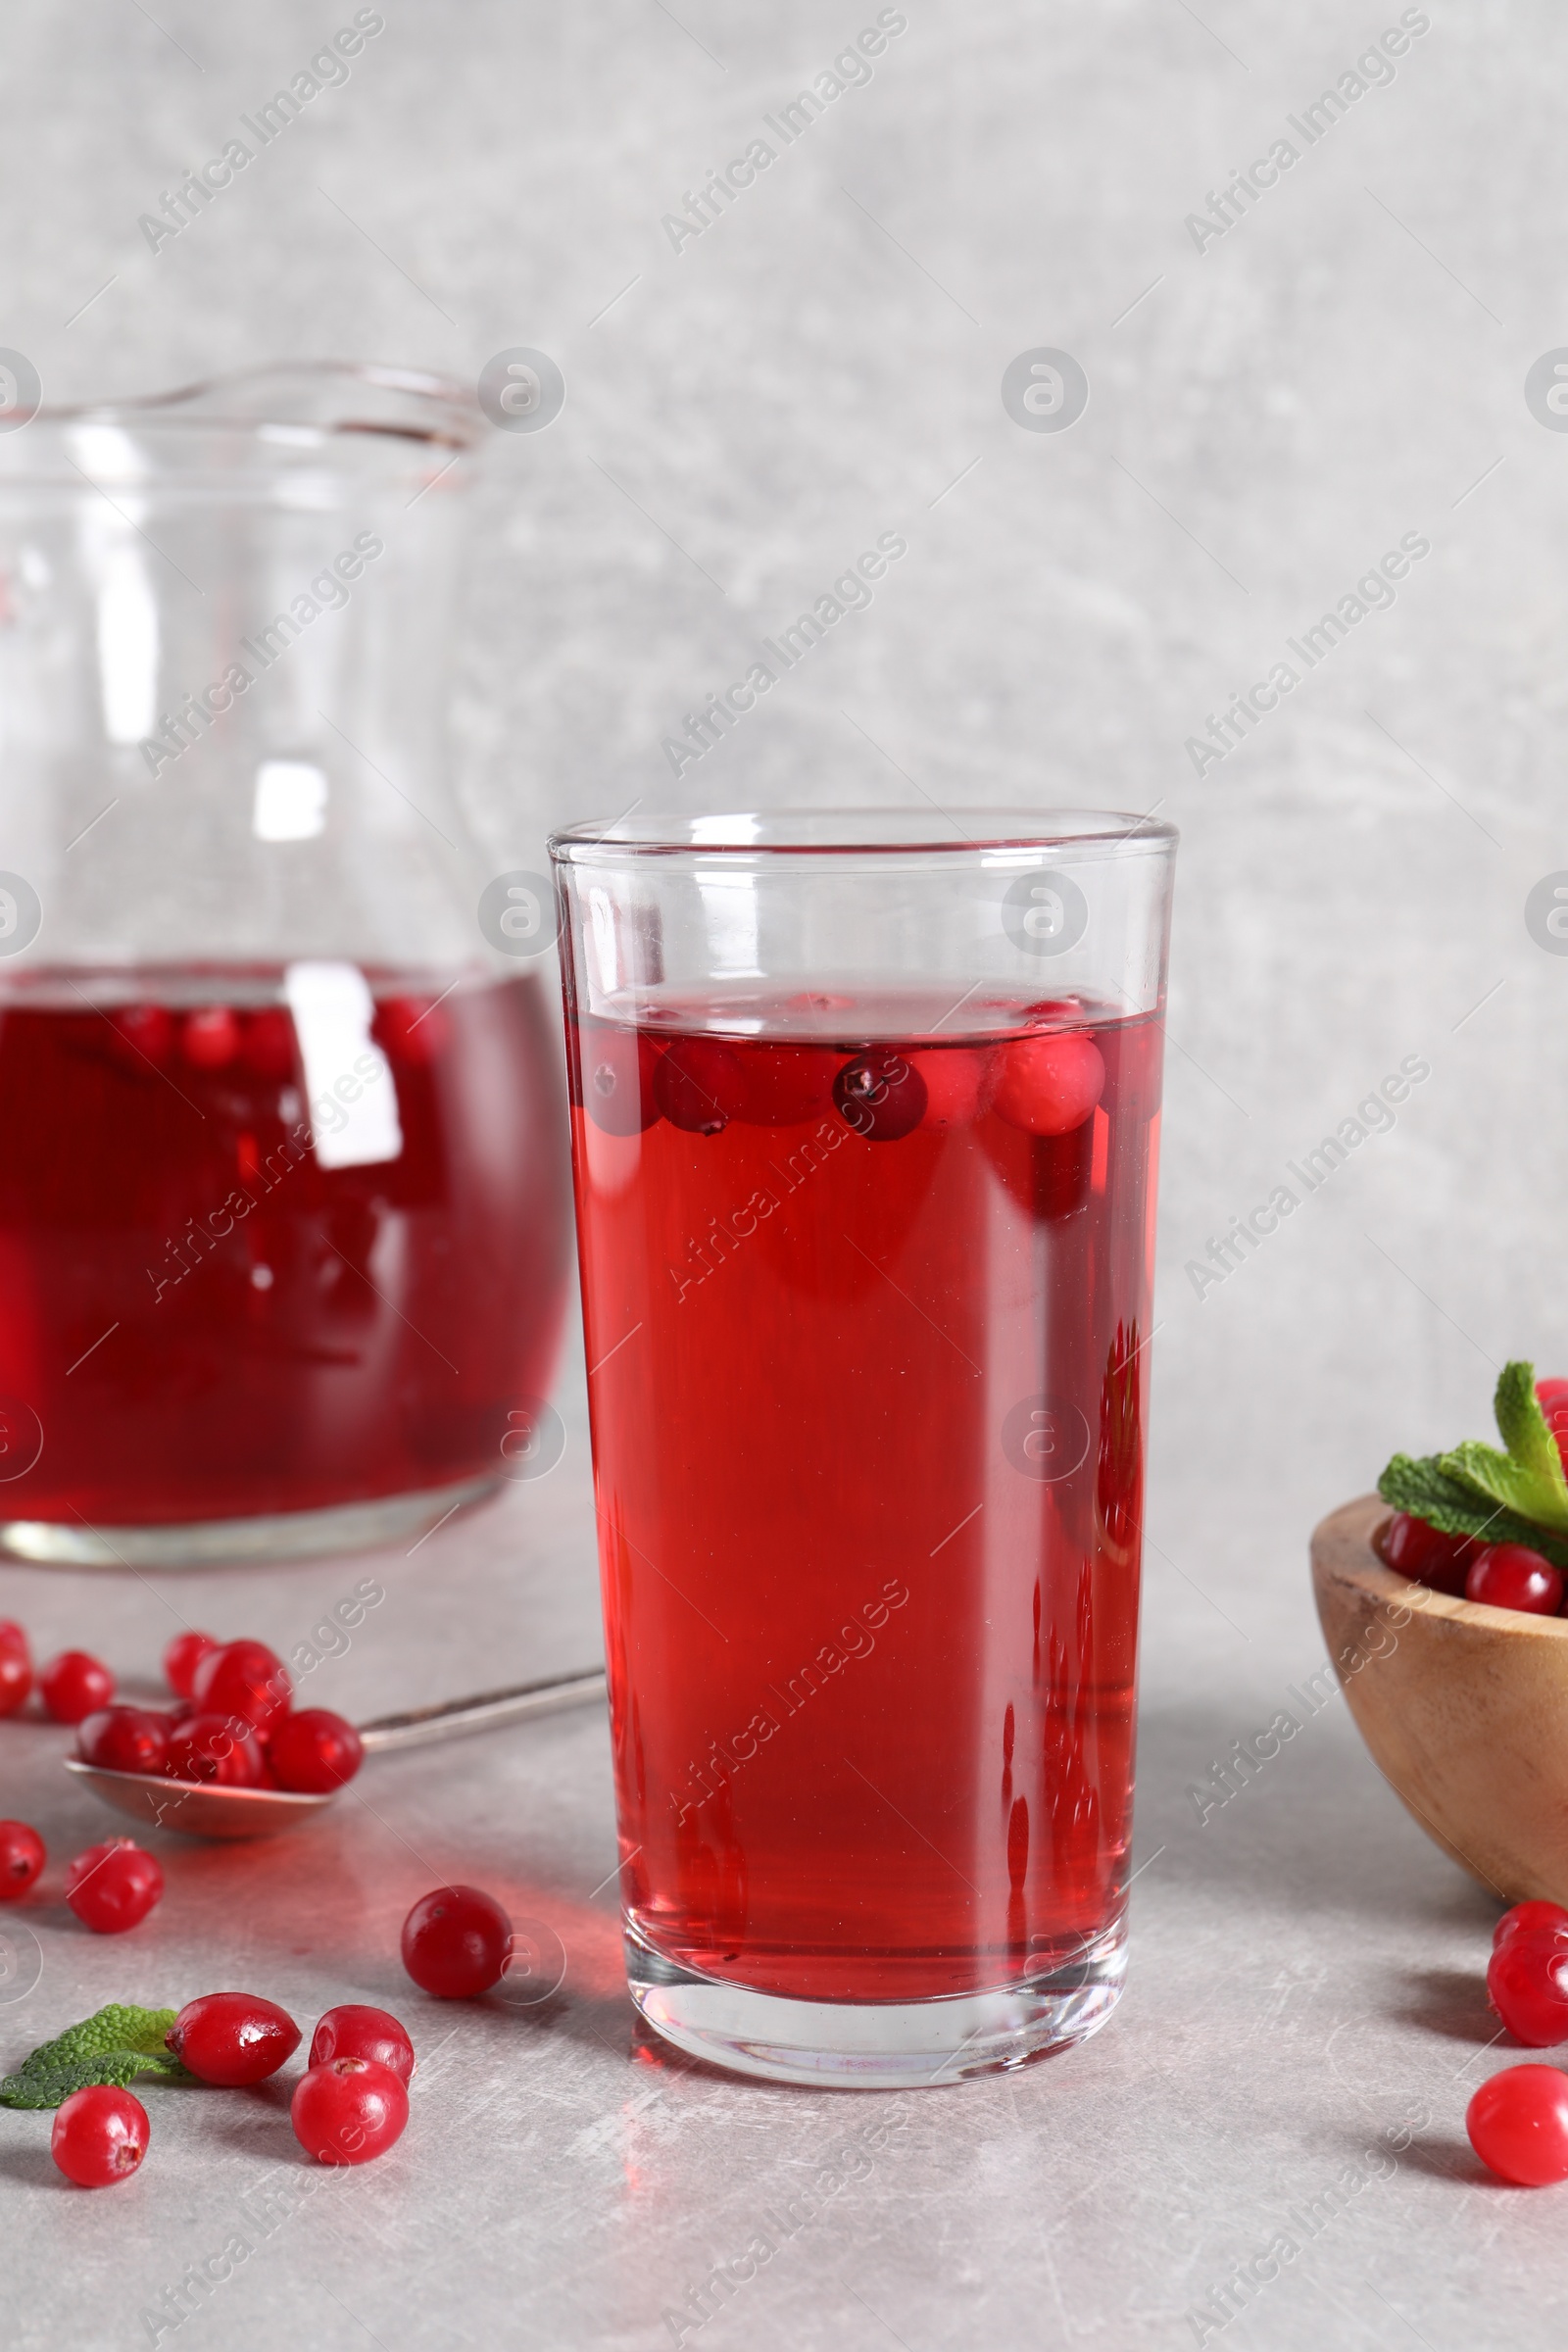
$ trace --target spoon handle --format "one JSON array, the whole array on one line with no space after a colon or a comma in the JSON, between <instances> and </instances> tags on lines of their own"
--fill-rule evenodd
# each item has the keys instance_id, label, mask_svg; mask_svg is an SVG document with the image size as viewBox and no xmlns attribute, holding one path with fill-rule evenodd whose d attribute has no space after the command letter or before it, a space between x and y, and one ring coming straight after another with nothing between
<instances>
[{"instance_id":1,"label":"spoon handle","mask_svg":"<svg viewBox=\"0 0 1568 2352\"><path fill-rule=\"evenodd\" d=\"M559 1711L605 1697L607 1685L603 1670L594 1670L422 1707L375 1720L358 1727L366 1752L381 1752L426 1744Z\"/></svg>"}]
</instances>

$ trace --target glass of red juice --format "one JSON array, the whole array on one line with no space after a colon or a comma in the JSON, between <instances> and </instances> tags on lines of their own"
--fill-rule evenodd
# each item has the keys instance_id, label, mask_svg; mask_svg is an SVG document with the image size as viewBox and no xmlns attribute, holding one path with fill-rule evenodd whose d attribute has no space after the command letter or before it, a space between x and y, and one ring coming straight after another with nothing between
<instances>
[{"instance_id":1,"label":"glass of red juice","mask_svg":"<svg viewBox=\"0 0 1568 2352\"><path fill-rule=\"evenodd\" d=\"M1018 2064L1081 2038L1107 2018L1123 1980L1165 957L1175 832L1135 816L974 811L963 836L909 810L629 820L556 836L574 1166L629 1984L650 2026L686 2050L754 2076L851 2086L917 2086Z\"/></svg>"}]
</instances>

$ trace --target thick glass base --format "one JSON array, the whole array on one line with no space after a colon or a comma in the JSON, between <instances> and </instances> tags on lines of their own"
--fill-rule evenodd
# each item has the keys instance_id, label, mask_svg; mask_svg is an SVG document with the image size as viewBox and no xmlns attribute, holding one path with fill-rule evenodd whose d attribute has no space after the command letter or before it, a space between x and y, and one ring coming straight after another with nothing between
<instances>
[{"instance_id":1,"label":"thick glass base","mask_svg":"<svg viewBox=\"0 0 1568 2352\"><path fill-rule=\"evenodd\" d=\"M309 1511L156 1526L108 1526L30 1520L0 1522L0 1551L36 1565L77 1569L190 1569L291 1561L376 1548L428 1530L462 1504L479 1500L496 1492L501 1482L489 1476L443 1488Z\"/></svg>"},{"instance_id":2,"label":"thick glass base","mask_svg":"<svg viewBox=\"0 0 1568 2352\"><path fill-rule=\"evenodd\" d=\"M688 2054L746 2075L771 2081L852 2089L905 2089L938 2085L996 2071L1015 2069L1084 2038L1106 2021L1120 1994L1126 1964L1125 1921L1119 1920L1068 1965L981 1992L907 2002L840 2003L780 1997L698 1975L663 1958L629 1924L625 1930L626 1964L632 1999L654 2030Z\"/></svg>"}]
</instances>

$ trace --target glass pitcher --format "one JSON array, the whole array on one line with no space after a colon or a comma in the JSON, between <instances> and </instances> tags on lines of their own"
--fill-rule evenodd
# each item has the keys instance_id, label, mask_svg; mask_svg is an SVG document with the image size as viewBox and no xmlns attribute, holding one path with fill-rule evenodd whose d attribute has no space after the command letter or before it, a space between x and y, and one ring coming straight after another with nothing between
<instances>
[{"instance_id":1,"label":"glass pitcher","mask_svg":"<svg viewBox=\"0 0 1568 2352\"><path fill-rule=\"evenodd\" d=\"M324 364L247 372L146 401L48 412L0 438L0 1546L31 1561L115 1566L301 1555L391 1540L535 1467L564 1311L568 1238L564 1119L551 999L531 956L552 946L552 921L516 876L499 918L479 904L490 878L452 805L445 741L449 639L479 411L459 387L423 373Z\"/></svg>"}]
</instances>

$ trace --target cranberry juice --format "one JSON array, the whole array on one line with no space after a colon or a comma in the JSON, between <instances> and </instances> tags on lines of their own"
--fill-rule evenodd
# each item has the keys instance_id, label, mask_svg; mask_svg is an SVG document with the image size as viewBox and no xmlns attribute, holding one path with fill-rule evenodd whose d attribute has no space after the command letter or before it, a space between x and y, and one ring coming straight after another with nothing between
<instances>
[{"instance_id":1,"label":"cranberry juice","mask_svg":"<svg viewBox=\"0 0 1568 2352\"><path fill-rule=\"evenodd\" d=\"M905 2000L981 1990L1070 1964L1119 1920L1130 1825L1135 1654L1161 1034L1158 1018L1117 1019L1085 1003L964 1004L956 1037L948 1000L896 1004L845 992L688 1009L655 1004L626 1024L582 1018L569 1036L574 1151L624 1893L633 1930L675 1964L769 1992L828 2000Z\"/></svg>"},{"instance_id":2,"label":"cranberry juice","mask_svg":"<svg viewBox=\"0 0 1568 2352\"><path fill-rule=\"evenodd\" d=\"M327 963L222 973L30 974L0 997L0 1509L6 1519L153 1525L296 1511L435 1488L505 1470L510 1412L548 1390L564 1303L566 1204L558 1066L538 980L403 980Z\"/></svg>"}]
</instances>

